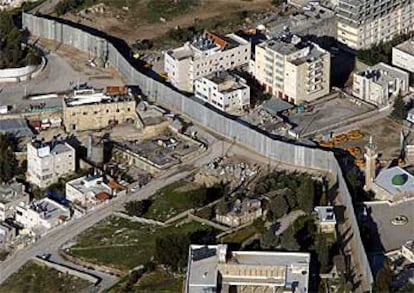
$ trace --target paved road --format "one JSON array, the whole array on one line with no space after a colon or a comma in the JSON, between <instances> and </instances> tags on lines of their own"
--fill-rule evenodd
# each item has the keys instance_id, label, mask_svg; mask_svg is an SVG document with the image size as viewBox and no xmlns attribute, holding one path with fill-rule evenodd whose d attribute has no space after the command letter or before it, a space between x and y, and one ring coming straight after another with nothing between
<instances>
[{"instance_id":1,"label":"paved road","mask_svg":"<svg viewBox=\"0 0 414 293\"><path fill-rule=\"evenodd\" d=\"M115 276L98 271L91 270L78 265L72 263L62 258L58 253L54 253L50 258L49 260L50 260L57 263L68 266L74 269L94 275L98 277L102 280L98 286L94 288L96 290L90 290L94 292L99 292L102 287L102 289L107 288L109 288L115 284L119 279Z\"/></svg>"},{"instance_id":2,"label":"paved road","mask_svg":"<svg viewBox=\"0 0 414 293\"><path fill-rule=\"evenodd\" d=\"M276 221L280 223L280 227L275 233L277 236L282 234L299 216L303 215L307 214L306 213L300 210L296 210L291 212L285 216L277 220L279 221Z\"/></svg>"},{"instance_id":3,"label":"paved road","mask_svg":"<svg viewBox=\"0 0 414 293\"><path fill-rule=\"evenodd\" d=\"M180 180L188 176L195 169L207 163L221 154L221 143L216 142L211 145L207 153L189 163L193 166L192 170L180 171L180 166L172 169L168 172L153 180L139 191L122 197L116 198L105 204L100 205L94 210L80 218L72 220L56 228L27 248L20 250L11 257L0 263L0 283L4 282L11 274L15 272L24 264L33 257L40 254L49 253L55 254L62 245L70 240L74 237L110 215L115 211L120 209L125 202L130 200L143 199L150 197L158 190L167 185ZM110 280L104 278L106 285L110 284Z\"/></svg>"},{"instance_id":4,"label":"paved road","mask_svg":"<svg viewBox=\"0 0 414 293\"><path fill-rule=\"evenodd\" d=\"M29 81L18 83L0 83L0 105L15 105L15 110L20 111L24 110L29 104L33 104L45 102L48 107L61 107L62 103L60 98L43 100L32 101L27 99L22 98L28 95L35 95L49 93L57 93L71 89L70 82L78 83L87 83L97 88L102 88L113 83L112 79L97 79L74 70L65 59L59 56L56 53L53 52L46 54L47 62L46 68L39 74L39 76Z\"/></svg>"}]
</instances>

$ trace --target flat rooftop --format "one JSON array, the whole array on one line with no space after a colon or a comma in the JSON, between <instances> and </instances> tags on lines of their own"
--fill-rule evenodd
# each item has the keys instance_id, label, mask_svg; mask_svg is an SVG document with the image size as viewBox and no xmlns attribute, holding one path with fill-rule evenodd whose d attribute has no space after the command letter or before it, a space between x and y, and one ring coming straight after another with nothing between
<instances>
[{"instance_id":1,"label":"flat rooftop","mask_svg":"<svg viewBox=\"0 0 414 293\"><path fill-rule=\"evenodd\" d=\"M285 34L283 35L259 44L259 46L264 47L266 47L280 54L285 55L289 55L293 53L308 47L308 44L302 41L300 37L295 35L289 34Z\"/></svg>"},{"instance_id":2,"label":"flat rooftop","mask_svg":"<svg viewBox=\"0 0 414 293\"><path fill-rule=\"evenodd\" d=\"M402 70L397 68L381 62L373 66L366 69L367 70L359 71L357 74L371 80L376 83L382 85L388 85L388 83L394 81L395 79L406 80L407 85L409 81L409 74Z\"/></svg>"},{"instance_id":3,"label":"flat rooftop","mask_svg":"<svg viewBox=\"0 0 414 293\"><path fill-rule=\"evenodd\" d=\"M218 278L218 265L217 246L206 246L190 245L190 259L189 263L187 284L191 287L187 293L205 293L204 288L209 287L215 288L217 286Z\"/></svg>"},{"instance_id":4,"label":"flat rooftop","mask_svg":"<svg viewBox=\"0 0 414 293\"><path fill-rule=\"evenodd\" d=\"M210 246L190 245L190 255L187 279L187 288L189 293L201 293L206 288L215 288L220 279L217 274L221 273L223 286L232 283L248 283L266 286L270 284L273 286L283 287L295 284L299 292L307 292L309 275L310 253L304 253L275 252L257 251L241 251L231 252L230 257L227 251L227 245L214 245ZM220 258L219 254L224 252L229 258L224 262L220 263Z\"/></svg>"},{"instance_id":5,"label":"flat rooftop","mask_svg":"<svg viewBox=\"0 0 414 293\"><path fill-rule=\"evenodd\" d=\"M46 142L41 140L36 139L31 141L31 143L33 147L39 150L39 156L46 156L50 154L50 153L54 154L58 154L72 151L73 149L62 139L54 139L50 141ZM40 152L42 148L44 151Z\"/></svg>"},{"instance_id":6,"label":"flat rooftop","mask_svg":"<svg viewBox=\"0 0 414 293\"><path fill-rule=\"evenodd\" d=\"M69 210L66 208L55 202L54 201L47 198L45 198L38 201L32 202L30 205L31 209L39 213L39 214L42 219L49 220L58 218L62 216L66 216L65 217L69 215Z\"/></svg>"},{"instance_id":7,"label":"flat rooftop","mask_svg":"<svg viewBox=\"0 0 414 293\"><path fill-rule=\"evenodd\" d=\"M111 196L112 190L108 185L103 182L103 178L101 177L89 176L84 176L73 180L66 183L67 184L71 186L80 192L84 194L89 193L93 193L94 195L98 194L102 192L106 193Z\"/></svg>"},{"instance_id":8,"label":"flat rooftop","mask_svg":"<svg viewBox=\"0 0 414 293\"><path fill-rule=\"evenodd\" d=\"M205 34L195 37L191 42L187 43L180 47L166 52L175 59L180 60L191 58L199 58L203 56L202 52L212 54L218 53L223 51L232 49L238 46L248 44L249 42L235 34L228 34L224 36L215 33L207 32Z\"/></svg>"},{"instance_id":9,"label":"flat rooftop","mask_svg":"<svg viewBox=\"0 0 414 293\"><path fill-rule=\"evenodd\" d=\"M4 134L8 133L12 133L18 137L28 136L32 136L33 134L32 130L29 128L25 119L3 119L5 120L0 120L0 133Z\"/></svg>"},{"instance_id":10,"label":"flat rooftop","mask_svg":"<svg viewBox=\"0 0 414 293\"><path fill-rule=\"evenodd\" d=\"M414 55L414 39L410 39L396 46L395 48L408 54Z\"/></svg>"},{"instance_id":11,"label":"flat rooftop","mask_svg":"<svg viewBox=\"0 0 414 293\"><path fill-rule=\"evenodd\" d=\"M221 72L214 73L203 77L213 82L218 85L218 90L221 92L231 92L239 89L248 88L247 84L245 82L242 78L229 73L225 71L221 71Z\"/></svg>"},{"instance_id":12,"label":"flat rooftop","mask_svg":"<svg viewBox=\"0 0 414 293\"><path fill-rule=\"evenodd\" d=\"M76 90L69 96L64 99L64 102L67 107L85 106L86 105L115 103L132 102L134 101L134 97L131 95L126 93L116 94L110 94L102 90L98 90L87 88L89 89L84 89Z\"/></svg>"},{"instance_id":13,"label":"flat rooftop","mask_svg":"<svg viewBox=\"0 0 414 293\"><path fill-rule=\"evenodd\" d=\"M412 175L404 169L398 166L396 166L391 168L382 170L375 179L374 183L384 190L389 193L390 199L395 195L402 193L414 193L414 176Z\"/></svg>"},{"instance_id":14,"label":"flat rooftop","mask_svg":"<svg viewBox=\"0 0 414 293\"><path fill-rule=\"evenodd\" d=\"M384 201L378 202L365 202L365 204L370 210L372 219L375 223L384 252L388 252L400 249L403 244L413 239L414 231L414 199L409 199L411 200L401 201L396 203L392 203ZM396 225L394 219L403 216L408 220L405 224Z\"/></svg>"},{"instance_id":15,"label":"flat rooftop","mask_svg":"<svg viewBox=\"0 0 414 293\"><path fill-rule=\"evenodd\" d=\"M0 203L6 204L12 202L17 201L25 197L26 195L24 192L24 186L20 183L12 183L14 184L6 185L0 185Z\"/></svg>"},{"instance_id":16,"label":"flat rooftop","mask_svg":"<svg viewBox=\"0 0 414 293\"><path fill-rule=\"evenodd\" d=\"M141 142L130 141L126 141L118 142L117 146L121 148L126 149L139 156L160 167L166 167L180 163L180 161L172 156L171 157L172 150L169 150L169 148L160 146L152 140L149 140Z\"/></svg>"},{"instance_id":17,"label":"flat rooftop","mask_svg":"<svg viewBox=\"0 0 414 293\"><path fill-rule=\"evenodd\" d=\"M314 211L317 212L319 220L322 222L327 223L336 223L336 219L333 206L318 206L314 208Z\"/></svg>"}]
</instances>

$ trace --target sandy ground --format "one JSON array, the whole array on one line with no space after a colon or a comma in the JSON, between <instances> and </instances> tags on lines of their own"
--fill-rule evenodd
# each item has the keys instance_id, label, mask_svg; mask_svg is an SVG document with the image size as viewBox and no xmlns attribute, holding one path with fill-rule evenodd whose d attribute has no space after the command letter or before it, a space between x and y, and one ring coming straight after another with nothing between
<instances>
[{"instance_id":1,"label":"sandy ground","mask_svg":"<svg viewBox=\"0 0 414 293\"><path fill-rule=\"evenodd\" d=\"M275 7L271 5L270 0L254 0L250 1L236 0L199 0L201 4L193 8L190 12L174 18L165 22L152 22L147 19L145 13L148 0L135 0L135 3L129 6L121 4L129 1L117 1L117 7L107 6L103 13L99 12L89 13L85 19L81 17L73 14L66 14L64 18L90 26L91 26L115 36L122 38L128 42L132 42L138 39L154 39L161 36L171 29L178 26L182 27L186 27L191 25L198 20L214 18L223 19L235 13L243 11L259 11L268 10ZM104 0L103 3L107 3L114 2L114 0ZM125 10L127 6L129 10Z\"/></svg>"}]
</instances>

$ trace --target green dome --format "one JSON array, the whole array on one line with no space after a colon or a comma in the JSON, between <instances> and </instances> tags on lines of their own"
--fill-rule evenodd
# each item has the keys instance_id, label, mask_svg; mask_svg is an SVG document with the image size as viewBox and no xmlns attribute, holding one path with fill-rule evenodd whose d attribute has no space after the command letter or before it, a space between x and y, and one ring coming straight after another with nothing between
<instances>
[{"instance_id":1,"label":"green dome","mask_svg":"<svg viewBox=\"0 0 414 293\"><path fill-rule=\"evenodd\" d=\"M394 176L393 176L391 181L392 181L393 186L394 185L396 185L400 186L405 184L408 178L407 177L405 174L398 174Z\"/></svg>"}]
</instances>

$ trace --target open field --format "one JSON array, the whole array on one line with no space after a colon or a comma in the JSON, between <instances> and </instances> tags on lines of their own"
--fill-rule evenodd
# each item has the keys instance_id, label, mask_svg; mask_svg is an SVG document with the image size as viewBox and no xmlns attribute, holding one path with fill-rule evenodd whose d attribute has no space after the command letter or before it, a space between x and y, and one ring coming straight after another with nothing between
<instances>
[{"instance_id":1,"label":"open field","mask_svg":"<svg viewBox=\"0 0 414 293\"><path fill-rule=\"evenodd\" d=\"M62 292L60 293L69 292L81 292L92 286L91 282L70 275L64 274L56 270L40 264L30 261L23 266L20 270L7 279L4 283L0 285L0 292L5 293L36 292L49 293Z\"/></svg>"},{"instance_id":2,"label":"open field","mask_svg":"<svg viewBox=\"0 0 414 293\"><path fill-rule=\"evenodd\" d=\"M155 292L162 293L169 293L182 292L183 282L183 277L175 277L174 275L170 274L163 270L160 269L155 271L147 273L140 279L137 285L133 287L133 292L147 293L151 293Z\"/></svg>"},{"instance_id":3,"label":"open field","mask_svg":"<svg viewBox=\"0 0 414 293\"><path fill-rule=\"evenodd\" d=\"M182 292L183 287L184 277L182 274L177 274L171 273L163 268L159 267L152 270L144 273L135 284L127 283L130 281L131 275L128 275L125 277L112 287L105 292L109 293L127 292L142 293L173 293Z\"/></svg>"},{"instance_id":4,"label":"open field","mask_svg":"<svg viewBox=\"0 0 414 293\"><path fill-rule=\"evenodd\" d=\"M207 203L216 200L221 196L221 192L220 188L216 188L214 187L208 188L201 185L191 183L183 180L172 184L160 190L152 199L152 203L149 209L145 214L144 217L151 218L159 221L163 221L189 209L201 207Z\"/></svg>"},{"instance_id":5,"label":"open field","mask_svg":"<svg viewBox=\"0 0 414 293\"><path fill-rule=\"evenodd\" d=\"M155 251L155 241L157 237L172 233L178 233L189 234L201 230L208 230L209 228L200 224L192 222L180 225L180 226L163 227L139 224L125 219L113 217L99 223L78 236L76 240L76 244L66 251L72 255L88 262L99 264L124 270L128 270L140 265L147 263L153 258Z\"/></svg>"},{"instance_id":6,"label":"open field","mask_svg":"<svg viewBox=\"0 0 414 293\"><path fill-rule=\"evenodd\" d=\"M271 5L270 0L253 0L249 1L237 0L181 0L174 4L174 0L102 0L105 9L86 13L67 13L64 18L90 26L126 40L132 42L138 39L155 39L163 35L171 29L178 27L186 27L198 24L200 21L208 19L222 20L233 17L235 15L241 15L241 12L263 11L275 8Z\"/></svg>"}]
</instances>

